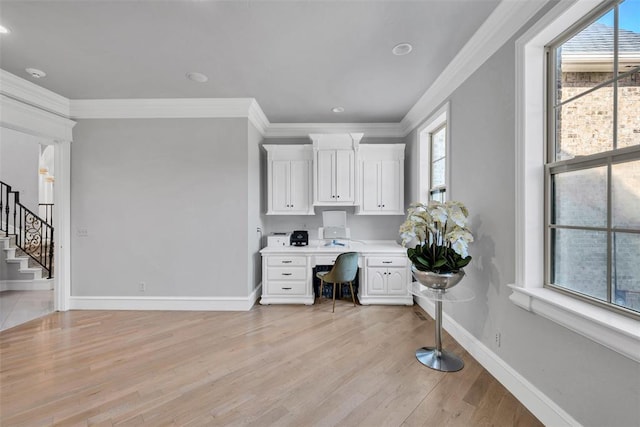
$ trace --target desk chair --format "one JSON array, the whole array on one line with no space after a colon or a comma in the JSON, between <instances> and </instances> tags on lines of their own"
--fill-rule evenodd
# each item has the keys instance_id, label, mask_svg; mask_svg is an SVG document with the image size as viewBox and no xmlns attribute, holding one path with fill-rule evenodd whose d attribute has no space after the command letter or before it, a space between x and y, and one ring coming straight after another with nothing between
<instances>
[{"instance_id":1,"label":"desk chair","mask_svg":"<svg viewBox=\"0 0 640 427\"><path fill-rule=\"evenodd\" d=\"M355 307L356 305L352 282L354 281L358 270L358 252L347 252L341 254L337 257L333 267L329 272L319 272L315 275L321 280L318 296L318 303L321 303L322 291L325 282L333 284L333 307L332 312L335 312L335 304L336 284L348 283L350 288L353 301Z\"/></svg>"}]
</instances>

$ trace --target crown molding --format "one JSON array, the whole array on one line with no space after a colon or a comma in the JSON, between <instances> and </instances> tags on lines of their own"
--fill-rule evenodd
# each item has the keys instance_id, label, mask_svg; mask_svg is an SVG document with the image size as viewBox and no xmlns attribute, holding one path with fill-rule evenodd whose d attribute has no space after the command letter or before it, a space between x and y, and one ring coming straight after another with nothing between
<instances>
[{"instance_id":1,"label":"crown molding","mask_svg":"<svg viewBox=\"0 0 640 427\"><path fill-rule=\"evenodd\" d=\"M266 132L270 125L270 123L267 117L255 99L252 100L249 106L248 117L249 121L255 126L262 136L265 136Z\"/></svg>"},{"instance_id":2,"label":"crown molding","mask_svg":"<svg viewBox=\"0 0 640 427\"><path fill-rule=\"evenodd\" d=\"M380 138L385 137L389 138L394 137L404 137L405 135L400 123L271 123L267 129L265 136L267 138L292 138L303 137L307 138L309 134L316 133L363 133L368 137L376 137Z\"/></svg>"},{"instance_id":3,"label":"crown molding","mask_svg":"<svg viewBox=\"0 0 640 427\"><path fill-rule=\"evenodd\" d=\"M64 141L72 141L72 129L76 123L73 121L50 112L2 94L0 97L0 126L51 140Z\"/></svg>"},{"instance_id":4,"label":"crown molding","mask_svg":"<svg viewBox=\"0 0 640 427\"><path fill-rule=\"evenodd\" d=\"M64 117L69 117L69 99L64 97L4 70L0 69L0 94L20 101L24 103L41 109Z\"/></svg>"},{"instance_id":5,"label":"crown molding","mask_svg":"<svg viewBox=\"0 0 640 427\"><path fill-rule=\"evenodd\" d=\"M71 100L70 117L76 119L115 119L140 118L248 118L251 105L256 101L252 98L159 98L157 99L109 99Z\"/></svg>"},{"instance_id":6,"label":"crown molding","mask_svg":"<svg viewBox=\"0 0 640 427\"><path fill-rule=\"evenodd\" d=\"M521 1L513 0L503 0L458 53L436 80L405 116L401 122L405 135L411 132L441 104L469 77L519 30L546 4L546 0Z\"/></svg>"}]
</instances>

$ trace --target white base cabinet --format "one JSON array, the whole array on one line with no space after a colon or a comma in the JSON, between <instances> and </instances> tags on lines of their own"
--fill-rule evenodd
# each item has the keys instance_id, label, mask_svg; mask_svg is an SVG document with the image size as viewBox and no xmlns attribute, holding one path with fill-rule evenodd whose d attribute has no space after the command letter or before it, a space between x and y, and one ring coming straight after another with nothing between
<instances>
[{"instance_id":1,"label":"white base cabinet","mask_svg":"<svg viewBox=\"0 0 640 427\"><path fill-rule=\"evenodd\" d=\"M370 304L399 304L412 305L413 299L408 287L410 283L411 277L408 261L406 257L392 256L373 256L371 257L365 257L365 265L360 285L359 297L361 304L365 305Z\"/></svg>"},{"instance_id":2,"label":"white base cabinet","mask_svg":"<svg viewBox=\"0 0 640 427\"><path fill-rule=\"evenodd\" d=\"M413 305L413 297L410 293L411 275L405 248L392 241L371 241L364 243L352 242L351 247L330 249L324 246L323 242L311 241L307 247L275 246L262 249L262 297L260 303L264 305L275 304L314 304L315 298L313 286L313 270L316 265L332 265L340 252L354 251L359 253L359 286L358 297L361 305L380 304Z\"/></svg>"},{"instance_id":3,"label":"white base cabinet","mask_svg":"<svg viewBox=\"0 0 640 427\"><path fill-rule=\"evenodd\" d=\"M314 303L313 287L309 285L312 283L311 271L313 269L309 267L309 257L304 255L285 255L280 254L274 255L263 256L262 271L263 282L261 304L303 304L310 305Z\"/></svg>"}]
</instances>

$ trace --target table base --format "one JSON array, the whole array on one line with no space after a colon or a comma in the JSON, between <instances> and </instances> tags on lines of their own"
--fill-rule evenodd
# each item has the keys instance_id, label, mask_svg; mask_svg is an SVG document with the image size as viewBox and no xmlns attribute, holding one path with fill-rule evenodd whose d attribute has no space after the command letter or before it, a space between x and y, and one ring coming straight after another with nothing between
<instances>
[{"instance_id":1,"label":"table base","mask_svg":"<svg viewBox=\"0 0 640 427\"><path fill-rule=\"evenodd\" d=\"M416 351L416 357L420 363L432 369L444 372L453 372L461 370L464 366L464 362L459 357L454 354L444 350L440 350L440 352L434 347L422 347Z\"/></svg>"}]
</instances>

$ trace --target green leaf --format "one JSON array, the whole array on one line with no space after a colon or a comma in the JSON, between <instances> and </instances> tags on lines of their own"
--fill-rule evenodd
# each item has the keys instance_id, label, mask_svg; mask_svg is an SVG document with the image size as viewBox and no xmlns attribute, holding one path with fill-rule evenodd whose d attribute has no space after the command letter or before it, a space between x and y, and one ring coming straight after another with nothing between
<instances>
[{"instance_id":1,"label":"green leaf","mask_svg":"<svg viewBox=\"0 0 640 427\"><path fill-rule=\"evenodd\" d=\"M447 264L447 260L444 258L442 258L437 260L433 263L433 267L435 268L438 268L443 266Z\"/></svg>"},{"instance_id":2,"label":"green leaf","mask_svg":"<svg viewBox=\"0 0 640 427\"><path fill-rule=\"evenodd\" d=\"M462 268L468 265L473 257L469 256L463 259L462 259L456 263L456 267L458 268Z\"/></svg>"}]
</instances>

